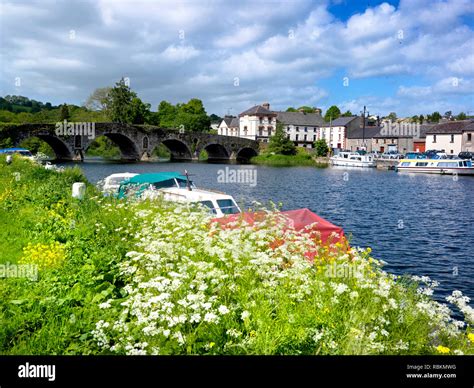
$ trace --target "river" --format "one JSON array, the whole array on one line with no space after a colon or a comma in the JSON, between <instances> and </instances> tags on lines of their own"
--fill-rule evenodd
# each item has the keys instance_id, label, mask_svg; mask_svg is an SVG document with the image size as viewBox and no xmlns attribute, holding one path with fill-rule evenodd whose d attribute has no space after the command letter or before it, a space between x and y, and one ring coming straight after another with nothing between
<instances>
[{"instance_id":1,"label":"river","mask_svg":"<svg viewBox=\"0 0 474 388\"><path fill-rule=\"evenodd\" d=\"M79 165L89 180L94 183L112 173L125 172L188 171L197 186L223 191L234 196L238 203L248 208L254 200L265 204L271 201L283 204L283 210L307 208L337 225L342 226L346 234L351 236L351 246L372 247L373 256L389 263L384 267L387 271L397 274L427 275L441 283L435 294L435 299L442 300L456 288L474 299L474 200L474 177L460 177L456 180L452 176L405 174L374 169L356 169L297 167L278 167L201 163L177 163L169 162L147 163L132 163L106 162L98 160L87 160ZM226 167L230 169L251 169L256 171L256 182L244 183L222 183L219 178L225 171ZM60 164L70 166L72 162Z\"/></svg>"}]
</instances>

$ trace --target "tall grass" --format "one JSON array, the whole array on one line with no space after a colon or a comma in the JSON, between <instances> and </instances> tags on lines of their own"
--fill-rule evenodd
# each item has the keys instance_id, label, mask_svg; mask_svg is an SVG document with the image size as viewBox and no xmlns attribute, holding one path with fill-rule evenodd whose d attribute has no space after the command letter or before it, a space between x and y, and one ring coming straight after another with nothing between
<instances>
[{"instance_id":1,"label":"tall grass","mask_svg":"<svg viewBox=\"0 0 474 388\"><path fill-rule=\"evenodd\" d=\"M339 243L324 247L318 236L283 228L278 214L269 211L267 219L251 226L238 222L233 229L223 229L209 221L206 213L161 201L126 202L100 196L95 187L87 183L86 197L81 201L71 198L71 183L86 180L79 169L71 169L61 172L49 171L17 157L9 167L0 157L0 265L19 263L42 264L37 280L11 276L0 278L0 354L377 354L472 354L474 337L472 327L474 314L466 299L456 291L449 301L457 304L466 315L466 322L453 321L448 306L433 301L429 296L435 283L426 278L395 277L383 271L381 263L371 257L370 250L363 251ZM314 261L306 259L310 252Z\"/></svg>"}]
</instances>

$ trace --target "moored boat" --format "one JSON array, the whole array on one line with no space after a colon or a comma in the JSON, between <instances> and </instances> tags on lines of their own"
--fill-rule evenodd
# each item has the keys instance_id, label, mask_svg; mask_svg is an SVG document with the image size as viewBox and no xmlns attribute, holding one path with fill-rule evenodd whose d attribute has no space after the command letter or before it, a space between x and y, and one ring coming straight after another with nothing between
<instances>
[{"instance_id":1,"label":"moored boat","mask_svg":"<svg viewBox=\"0 0 474 388\"><path fill-rule=\"evenodd\" d=\"M398 172L421 173L441 174L460 175L474 175L474 168L471 160L455 159L402 159L399 163L396 168Z\"/></svg>"},{"instance_id":2,"label":"moored boat","mask_svg":"<svg viewBox=\"0 0 474 388\"><path fill-rule=\"evenodd\" d=\"M344 152L344 151L330 158L331 164L335 166L356 167L375 167L374 156L366 154L364 155L358 153L352 152Z\"/></svg>"}]
</instances>

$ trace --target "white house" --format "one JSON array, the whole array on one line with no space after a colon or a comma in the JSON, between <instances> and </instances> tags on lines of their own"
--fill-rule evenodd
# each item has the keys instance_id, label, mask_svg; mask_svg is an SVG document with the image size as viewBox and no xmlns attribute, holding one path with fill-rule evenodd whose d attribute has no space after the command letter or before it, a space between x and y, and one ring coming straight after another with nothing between
<instances>
[{"instance_id":1,"label":"white house","mask_svg":"<svg viewBox=\"0 0 474 388\"><path fill-rule=\"evenodd\" d=\"M239 116L239 125L240 133L238 136L245 138L264 142L268 142L268 138L273 135L276 127L276 119L277 113L270 111L270 107L269 103L263 103L265 104L255 106L243 112Z\"/></svg>"},{"instance_id":2,"label":"white house","mask_svg":"<svg viewBox=\"0 0 474 388\"><path fill-rule=\"evenodd\" d=\"M312 148L315 141L319 139L319 127L324 124L324 120L319 113L291 112L277 112L277 121L283 123L285 131L289 139L296 143L298 146L303 147Z\"/></svg>"},{"instance_id":3,"label":"white house","mask_svg":"<svg viewBox=\"0 0 474 388\"><path fill-rule=\"evenodd\" d=\"M461 121L451 121L434 126L430 130L426 132L426 150L444 150L449 155L456 155L462 151L467 151L472 149L472 134L474 131L474 120L463 120Z\"/></svg>"},{"instance_id":4,"label":"white house","mask_svg":"<svg viewBox=\"0 0 474 388\"><path fill-rule=\"evenodd\" d=\"M239 120L237 117L231 116L226 115L222 121L219 125L217 129L219 135L234 136L240 136L239 132Z\"/></svg>"},{"instance_id":5,"label":"white house","mask_svg":"<svg viewBox=\"0 0 474 388\"><path fill-rule=\"evenodd\" d=\"M350 116L348 117L340 117L328 124L328 123L323 124L319 129L318 139L325 139L327 144L329 148L338 149L347 149L347 141L348 133L360 127L360 123L361 119L359 116Z\"/></svg>"}]
</instances>

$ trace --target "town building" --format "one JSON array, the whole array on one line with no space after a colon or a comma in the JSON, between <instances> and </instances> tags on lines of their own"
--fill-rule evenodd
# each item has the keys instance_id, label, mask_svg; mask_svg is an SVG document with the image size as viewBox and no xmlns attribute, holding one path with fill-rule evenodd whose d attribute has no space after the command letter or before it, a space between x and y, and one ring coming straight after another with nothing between
<instances>
[{"instance_id":1,"label":"town building","mask_svg":"<svg viewBox=\"0 0 474 388\"><path fill-rule=\"evenodd\" d=\"M234 116L226 115L222 121L219 125L217 129L219 135L234 136L240 136L239 133L240 132L239 127L239 120L238 118Z\"/></svg>"},{"instance_id":2,"label":"town building","mask_svg":"<svg viewBox=\"0 0 474 388\"><path fill-rule=\"evenodd\" d=\"M238 136L245 138L264 142L268 142L269 137L273 135L276 128L276 121L277 113L270 111L270 103L265 103L261 105L256 105L239 114L239 128L240 132Z\"/></svg>"},{"instance_id":3,"label":"town building","mask_svg":"<svg viewBox=\"0 0 474 388\"><path fill-rule=\"evenodd\" d=\"M361 116L350 116L348 117L340 117L334 120L330 123L323 123L319 129L318 139L325 139L327 144L329 148L336 149L346 149L347 143L347 139L348 133L354 131L360 127L361 120Z\"/></svg>"},{"instance_id":4,"label":"town building","mask_svg":"<svg viewBox=\"0 0 474 388\"><path fill-rule=\"evenodd\" d=\"M297 146L309 148L313 148L313 143L319 139L319 132L320 126L324 124L324 120L321 116L320 112L315 113L295 112L275 112L277 115L277 122L282 123L288 138L294 142Z\"/></svg>"},{"instance_id":5,"label":"town building","mask_svg":"<svg viewBox=\"0 0 474 388\"><path fill-rule=\"evenodd\" d=\"M444 150L449 155L457 155L463 151L470 151L474 150L473 146L474 120L464 120L460 121L450 121L436 125L426 132L426 150Z\"/></svg>"}]
</instances>

